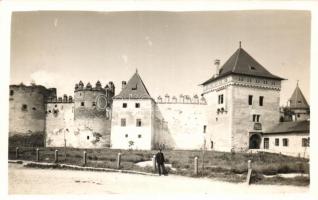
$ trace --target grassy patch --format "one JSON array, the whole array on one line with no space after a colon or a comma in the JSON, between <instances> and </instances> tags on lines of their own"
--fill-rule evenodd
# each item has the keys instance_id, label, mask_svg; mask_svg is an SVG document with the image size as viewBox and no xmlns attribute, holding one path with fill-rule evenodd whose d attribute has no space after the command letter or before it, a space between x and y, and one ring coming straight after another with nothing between
<instances>
[{"instance_id":1,"label":"grassy patch","mask_svg":"<svg viewBox=\"0 0 318 200\"><path fill-rule=\"evenodd\" d=\"M264 175L274 175L282 173L309 173L309 163L307 159L291 157L277 154L267 153L257 153L253 154L245 153L228 153L212 151L206 151L203 156L202 151L168 150L164 152L166 162L172 165L175 170L168 169L169 173L193 177L205 177L234 182L241 182L245 181L247 172L247 161L251 160L254 173L252 174L251 183L274 184L286 184L290 178L264 178ZM141 162L151 160L156 151L148 151L136 150L132 151L126 150L106 149L100 149L48 148L40 148L40 162L54 162L54 153L56 149L59 151L59 163L78 165L83 166L83 151L87 151L87 162L86 166L93 167L110 168L117 169L117 155L121 152L121 169L148 172L153 172L153 167L140 167L134 164ZM27 147L24 148L20 147L19 159L26 160L35 160L36 156L35 148ZM304 185L309 184L309 178L302 177L291 180L289 184L298 185ZM194 157L198 157L199 167L199 175L194 174ZM9 148L9 159L15 159L15 148Z\"/></svg>"}]
</instances>

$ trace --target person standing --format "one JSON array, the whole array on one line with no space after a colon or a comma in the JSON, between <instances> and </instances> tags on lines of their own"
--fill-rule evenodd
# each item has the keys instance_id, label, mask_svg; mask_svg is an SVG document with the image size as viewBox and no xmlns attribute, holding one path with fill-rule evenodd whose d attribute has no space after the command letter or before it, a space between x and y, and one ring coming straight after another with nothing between
<instances>
[{"instance_id":1,"label":"person standing","mask_svg":"<svg viewBox=\"0 0 318 200\"><path fill-rule=\"evenodd\" d=\"M158 168L159 175L160 177L162 173L163 174L165 175L166 173L164 163L165 162L164 155L162 152L161 148L160 147L158 154L157 152L155 159L156 157L156 161Z\"/></svg>"}]
</instances>

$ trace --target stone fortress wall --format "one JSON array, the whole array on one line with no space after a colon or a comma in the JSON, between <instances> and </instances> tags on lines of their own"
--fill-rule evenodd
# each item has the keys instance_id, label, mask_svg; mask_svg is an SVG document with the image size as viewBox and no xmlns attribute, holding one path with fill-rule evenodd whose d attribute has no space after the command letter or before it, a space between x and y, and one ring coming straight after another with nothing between
<instances>
[{"instance_id":1,"label":"stone fortress wall","mask_svg":"<svg viewBox=\"0 0 318 200\"><path fill-rule=\"evenodd\" d=\"M65 95L61 101L53 102L48 102L47 107L47 125L46 134L47 132L46 143L47 146L64 146L82 148L94 148L109 147L110 143L111 112L112 98L115 89L114 85L111 81L103 88L99 80L93 88L89 82L85 87L81 80L79 84L75 84L74 99Z\"/></svg>"},{"instance_id":2,"label":"stone fortress wall","mask_svg":"<svg viewBox=\"0 0 318 200\"><path fill-rule=\"evenodd\" d=\"M204 141L204 137L207 127L206 111L207 105L205 98L201 97L200 99L197 94L192 97L189 95L172 96L171 98L167 93L163 99L160 95L157 99L155 109L155 140L156 141L155 148L162 146L165 148L176 149L199 149L203 147Z\"/></svg>"}]
</instances>

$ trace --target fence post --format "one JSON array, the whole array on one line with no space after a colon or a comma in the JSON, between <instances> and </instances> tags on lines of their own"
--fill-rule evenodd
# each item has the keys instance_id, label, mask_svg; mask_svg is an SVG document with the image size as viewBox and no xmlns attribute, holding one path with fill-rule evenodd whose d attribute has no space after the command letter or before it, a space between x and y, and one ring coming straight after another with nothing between
<instances>
[{"instance_id":1,"label":"fence post","mask_svg":"<svg viewBox=\"0 0 318 200\"><path fill-rule=\"evenodd\" d=\"M156 172L156 157L157 156L153 155L152 160L153 167L153 171Z\"/></svg>"},{"instance_id":2,"label":"fence post","mask_svg":"<svg viewBox=\"0 0 318 200\"><path fill-rule=\"evenodd\" d=\"M195 157L194 160L194 174L197 175L198 175L198 157Z\"/></svg>"},{"instance_id":3,"label":"fence post","mask_svg":"<svg viewBox=\"0 0 318 200\"><path fill-rule=\"evenodd\" d=\"M53 162L57 163L58 161L58 150L55 150L55 161Z\"/></svg>"},{"instance_id":4,"label":"fence post","mask_svg":"<svg viewBox=\"0 0 318 200\"><path fill-rule=\"evenodd\" d=\"M86 165L87 163L87 152L85 150L83 153L83 165Z\"/></svg>"},{"instance_id":5,"label":"fence post","mask_svg":"<svg viewBox=\"0 0 318 200\"><path fill-rule=\"evenodd\" d=\"M39 148L36 148L36 160L38 163L40 159L39 158Z\"/></svg>"},{"instance_id":6,"label":"fence post","mask_svg":"<svg viewBox=\"0 0 318 200\"><path fill-rule=\"evenodd\" d=\"M248 184L250 184L250 180L252 172L251 160L248 160L248 171L247 175L246 184L250 185Z\"/></svg>"},{"instance_id":7,"label":"fence post","mask_svg":"<svg viewBox=\"0 0 318 200\"><path fill-rule=\"evenodd\" d=\"M118 153L117 160L117 169L120 169L121 159L121 153Z\"/></svg>"},{"instance_id":8,"label":"fence post","mask_svg":"<svg viewBox=\"0 0 318 200\"><path fill-rule=\"evenodd\" d=\"M19 157L19 147L16 147L16 159L20 158Z\"/></svg>"}]
</instances>

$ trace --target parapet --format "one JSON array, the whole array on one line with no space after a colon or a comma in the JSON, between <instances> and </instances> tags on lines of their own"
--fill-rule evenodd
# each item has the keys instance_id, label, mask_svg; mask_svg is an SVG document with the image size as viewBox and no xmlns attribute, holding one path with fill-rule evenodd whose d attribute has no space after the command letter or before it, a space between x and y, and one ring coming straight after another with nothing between
<instances>
[{"instance_id":1,"label":"parapet","mask_svg":"<svg viewBox=\"0 0 318 200\"><path fill-rule=\"evenodd\" d=\"M72 96L68 96L65 94L64 93L63 97L56 97L48 98L47 103L73 103L73 98Z\"/></svg>"},{"instance_id":2,"label":"parapet","mask_svg":"<svg viewBox=\"0 0 318 200\"><path fill-rule=\"evenodd\" d=\"M79 83L75 84L75 92L80 91L98 91L112 93L114 94L115 92L115 87L113 83L114 82L110 82L104 86L106 87L104 88L103 89L101 82L99 81L97 81L94 88L89 81L86 85L85 87L84 84L82 81L79 81Z\"/></svg>"},{"instance_id":3,"label":"parapet","mask_svg":"<svg viewBox=\"0 0 318 200\"><path fill-rule=\"evenodd\" d=\"M179 98L175 96L170 97L170 95L169 94L165 94L164 97L158 96L156 102L159 104L207 104L206 99L202 96L200 99L198 95L192 95L194 96L180 94L179 97Z\"/></svg>"}]
</instances>

